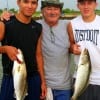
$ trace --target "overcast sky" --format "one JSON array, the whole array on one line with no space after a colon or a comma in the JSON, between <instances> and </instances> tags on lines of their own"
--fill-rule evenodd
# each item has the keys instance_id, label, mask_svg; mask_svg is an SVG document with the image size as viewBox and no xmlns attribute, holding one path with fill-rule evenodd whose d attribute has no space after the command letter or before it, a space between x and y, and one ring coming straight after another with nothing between
<instances>
[{"instance_id":1,"label":"overcast sky","mask_svg":"<svg viewBox=\"0 0 100 100\"><path fill-rule=\"evenodd\" d=\"M0 0L0 9L3 9L7 7L7 4L9 9L13 8L17 8L16 1L17 0ZM76 0L59 0L63 2L64 2L64 8L77 9L76 4ZM41 2L40 4L41 0L39 0L39 3L38 10L40 9ZM98 4L98 9L100 9L100 0L98 0L99 6Z\"/></svg>"}]
</instances>

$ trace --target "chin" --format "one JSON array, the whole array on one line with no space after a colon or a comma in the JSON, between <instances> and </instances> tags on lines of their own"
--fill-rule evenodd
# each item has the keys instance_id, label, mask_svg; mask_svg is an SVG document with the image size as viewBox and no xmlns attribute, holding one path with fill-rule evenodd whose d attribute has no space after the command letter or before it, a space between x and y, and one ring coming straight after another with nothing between
<instances>
[{"instance_id":1,"label":"chin","mask_svg":"<svg viewBox=\"0 0 100 100\"><path fill-rule=\"evenodd\" d=\"M84 17L90 17L90 15L84 15Z\"/></svg>"},{"instance_id":2,"label":"chin","mask_svg":"<svg viewBox=\"0 0 100 100\"><path fill-rule=\"evenodd\" d=\"M32 14L27 14L24 16L28 17L32 17Z\"/></svg>"},{"instance_id":3,"label":"chin","mask_svg":"<svg viewBox=\"0 0 100 100\"><path fill-rule=\"evenodd\" d=\"M53 21L57 21L59 19L57 18L51 18L48 20Z\"/></svg>"}]
</instances>

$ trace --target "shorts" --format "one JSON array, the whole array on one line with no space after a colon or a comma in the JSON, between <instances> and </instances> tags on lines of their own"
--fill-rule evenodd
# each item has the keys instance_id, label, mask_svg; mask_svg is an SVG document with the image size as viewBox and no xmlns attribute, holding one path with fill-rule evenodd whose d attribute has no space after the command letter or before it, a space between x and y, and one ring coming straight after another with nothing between
<instances>
[{"instance_id":1,"label":"shorts","mask_svg":"<svg viewBox=\"0 0 100 100\"><path fill-rule=\"evenodd\" d=\"M52 90L53 94L54 100L70 100L70 99L72 95L72 90L71 89L69 90Z\"/></svg>"},{"instance_id":2,"label":"shorts","mask_svg":"<svg viewBox=\"0 0 100 100\"><path fill-rule=\"evenodd\" d=\"M28 94L25 99L26 100L40 100L41 88L41 83L39 74L31 76L30 75L27 79L28 83ZM0 100L16 100L14 97L14 91L13 80L12 76L4 75L3 76L1 87L0 96Z\"/></svg>"},{"instance_id":3,"label":"shorts","mask_svg":"<svg viewBox=\"0 0 100 100\"><path fill-rule=\"evenodd\" d=\"M100 100L100 85L93 85L91 83L81 95L78 99L79 100Z\"/></svg>"}]
</instances>

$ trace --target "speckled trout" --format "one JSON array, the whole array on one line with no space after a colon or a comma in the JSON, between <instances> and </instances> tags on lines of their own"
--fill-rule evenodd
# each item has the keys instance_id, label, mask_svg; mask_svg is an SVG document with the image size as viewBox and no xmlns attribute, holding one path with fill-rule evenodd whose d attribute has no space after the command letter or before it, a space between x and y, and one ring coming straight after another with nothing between
<instances>
[{"instance_id":1,"label":"speckled trout","mask_svg":"<svg viewBox=\"0 0 100 100\"><path fill-rule=\"evenodd\" d=\"M81 95L88 85L90 73L91 73L91 65L90 58L89 54L88 49L84 48L86 49L83 49L80 55L78 66L76 78L74 86L74 92L72 97L71 100L78 100L78 97Z\"/></svg>"},{"instance_id":2,"label":"speckled trout","mask_svg":"<svg viewBox=\"0 0 100 100\"><path fill-rule=\"evenodd\" d=\"M15 60L14 63L12 72L13 76L14 88L14 95L16 99L17 100L24 100L24 99L27 94L27 77L26 66L22 52L19 48L18 51L19 52L17 56L18 60Z\"/></svg>"}]
</instances>

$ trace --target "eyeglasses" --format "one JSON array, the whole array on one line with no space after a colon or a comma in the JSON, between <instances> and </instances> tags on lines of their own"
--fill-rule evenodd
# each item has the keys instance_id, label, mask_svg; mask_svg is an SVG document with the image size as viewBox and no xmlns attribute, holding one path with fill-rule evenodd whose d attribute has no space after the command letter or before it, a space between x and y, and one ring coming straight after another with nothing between
<instances>
[{"instance_id":1,"label":"eyeglasses","mask_svg":"<svg viewBox=\"0 0 100 100\"><path fill-rule=\"evenodd\" d=\"M54 43L55 43L55 37L54 33L52 29L52 27L50 27L50 32L51 42Z\"/></svg>"}]
</instances>

